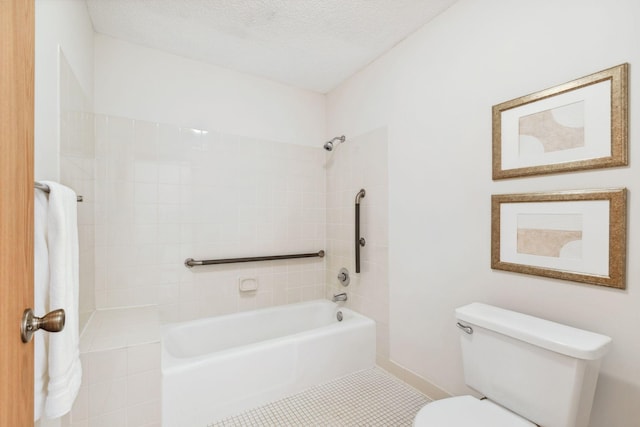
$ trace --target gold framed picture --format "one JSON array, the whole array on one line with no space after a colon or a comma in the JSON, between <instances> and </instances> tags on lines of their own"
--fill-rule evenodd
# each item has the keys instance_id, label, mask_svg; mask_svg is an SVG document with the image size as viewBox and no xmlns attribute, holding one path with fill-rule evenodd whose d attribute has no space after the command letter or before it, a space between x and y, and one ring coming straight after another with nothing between
<instances>
[{"instance_id":1,"label":"gold framed picture","mask_svg":"<svg viewBox=\"0 0 640 427\"><path fill-rule=\"evenodd\" d=\"M558 192L492 195L491 268L496 269L616 288L625 289L626 265L626 189L615 189L567 191Z\"/></svg>"},{"instance_id":2,"label":"gold framed picture","mask_svg":"<svg viewBox=\"0 0 640 427\"><path fill-rule=\"evenodd\" d=\"M625 63L551 88L495 105L492 112L493 130L493 180L499 179L628 165L628 64Z\"/></svg>"}]
</instances>

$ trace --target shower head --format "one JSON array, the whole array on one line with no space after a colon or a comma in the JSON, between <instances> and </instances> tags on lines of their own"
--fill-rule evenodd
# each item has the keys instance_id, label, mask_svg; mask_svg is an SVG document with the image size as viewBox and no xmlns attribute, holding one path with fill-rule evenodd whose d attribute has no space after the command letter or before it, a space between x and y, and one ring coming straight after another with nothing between
<instances>
[{"instance_id":1,"label":"shower head","mask_svg":"<svg viewBox=\"0 0 640 427\"><path fill-rule=\"evenodd\" d=\"M329 141L324 144L324 149L331 152L338 143L343 143L345 140L345 136L343 135L339 137L335 137Z\"/></svg>"}]
</instances>

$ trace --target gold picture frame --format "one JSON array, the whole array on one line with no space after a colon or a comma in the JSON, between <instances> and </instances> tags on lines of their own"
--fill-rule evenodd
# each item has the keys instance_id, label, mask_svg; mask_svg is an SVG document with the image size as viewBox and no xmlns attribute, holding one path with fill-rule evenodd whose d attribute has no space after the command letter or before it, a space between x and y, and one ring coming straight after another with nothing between
<instances>
[{"instance_id":1,"label":"gold picture frame","mask_svg":"<svg viewBox=\"0 0 640 427\"><path fill-rule=\"evenodd\" d=\"M491 268L495 269L572 281L621 289L626 289L626 188L618 189L565 191L557 192L492 195L491 212Z\"/></svg>"},{"instance_id":2,"label":"gold picture frame","mask_svg":"<svg viewBox=\"0 0 640 427\"><path fill-rule=\"evenodd\" d=\"M492 166L493 180L628 165L628 63L614 67L550 88L495 105L492 110L493 136L493 153Z\"/></svg>"}]
</instances>

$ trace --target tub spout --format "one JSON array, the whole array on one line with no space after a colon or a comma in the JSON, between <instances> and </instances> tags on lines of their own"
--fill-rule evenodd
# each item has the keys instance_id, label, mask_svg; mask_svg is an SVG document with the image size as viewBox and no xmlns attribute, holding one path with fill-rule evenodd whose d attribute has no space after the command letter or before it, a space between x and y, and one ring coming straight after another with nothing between
<instances>
[{"instance_id":1,"label":"tub spout","mask_svg":"<svg viewBox=\"0 0 640 427\"><path fill-rule=\"evenodd\" d=\"M333 301L335 302L342 301L347 301L348 298L346 293L342 292L344 293L335 294L333 297Z\"/></svg>"}]
</instances>

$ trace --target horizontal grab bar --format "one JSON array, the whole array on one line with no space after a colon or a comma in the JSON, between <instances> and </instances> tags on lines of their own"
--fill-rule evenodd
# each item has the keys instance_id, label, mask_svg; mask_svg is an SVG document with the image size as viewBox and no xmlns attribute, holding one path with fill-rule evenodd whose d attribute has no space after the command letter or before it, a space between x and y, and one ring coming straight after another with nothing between
<instances>
[{"instance_id":1,"label":"horizontal grab bar","mask_svg":"<svg viewBox=\"0 0 640 427\"><path fill-rule=\"evenodd\" d=\"M186 267L190 268L196 266L236 263L275 260L292 259L318 257L324 257L325 253L324 249L319 251L320 252L297 254L280 255L270 256L249 257L206 260L195 260L191 258L186 259L184 263Z\"/></svg>"}]
</instances>

